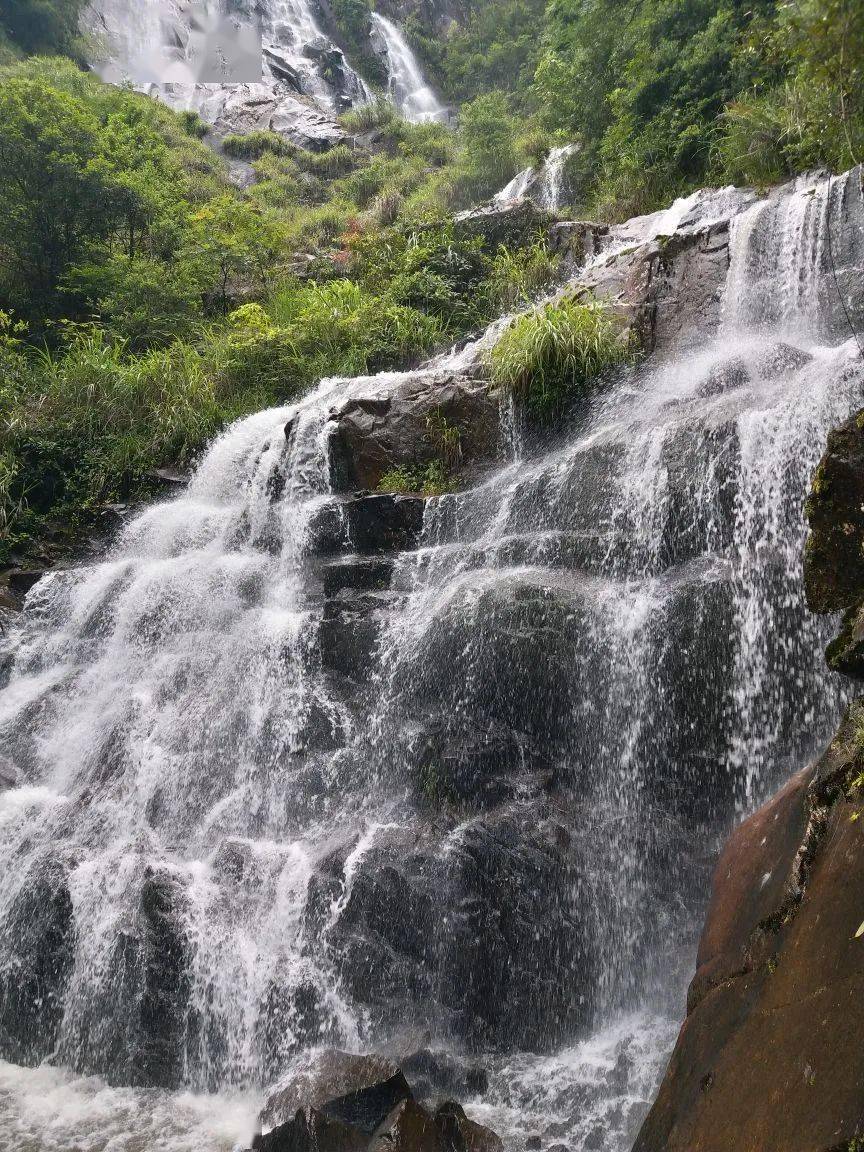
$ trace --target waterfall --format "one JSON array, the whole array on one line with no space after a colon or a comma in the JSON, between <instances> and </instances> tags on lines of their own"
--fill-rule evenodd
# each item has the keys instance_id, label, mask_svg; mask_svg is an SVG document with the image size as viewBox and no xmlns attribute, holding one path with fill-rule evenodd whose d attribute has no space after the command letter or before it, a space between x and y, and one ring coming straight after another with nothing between
<instances>
[{"instance_id":1,"label":"waterfall","mask_svg":"<svg viewBox=\"0 0 864 1152\"><path fill-rule=\"evenodd\" d=\"M309 0L265 0L260 4L245 0L229 5L226 0L198 0L198 5L213 21L235 29L235 48L244 69L222 83L206 82L214 79L203 72L196 28L201 19L182 0L92 0L84 15L84 24L94 36L102 57L98 70L105 79L114 82L132 82L180 107L195 108L206 118L215 110L220 113L229 94L239 92L239 82L251 86L252 105L266 95L262 83L273 93L296 91L310 97L321 110L332 112L345 103L364 103L370 98L365 82L352 70L335 44L321 31ZM330 67L321 68L325 58Z\"/></svg>"},{"instance_id":2,"label":"waterfall","mask_svg":"<svg viewBox=\"0 0 864 1152\"><path fill-rule=\"evenodd\" d=\"M415 122L438 121L447 119L447 109L442 105L425 79L415 56L399 28L392 22L374 10L371 15L373 26L382 39L385 49L389 80L388 85L388 94L408 121Z\"/></svg>"},{"instance_id":3,"label":"waterfall","mask_svg":"<svg viewBox=\"0 0 864 1152\"><path fill-rule=\"evenodd\" d=\"M530 167L517 174L494 198L495 203L505 204L527 197L543 209L554 211L562 207L566 202L568 191L565 186L565 169L567 160L578 150L578 145L570 144L552 149L539 170Z\"/></svg>"},{"instance_id":4,"label":"waterfall","mask_svg":"<svg viewBox=\"0 0 864 1152\"><path fill-rule=\"evenodd\" d=\"M407 379L422 382L475 367L503 327L416 372L325 382L295 404L240 420L213 443L184 493L137 515L102 561L45 577L33 589L11 644L0 708L0 741L21 782L0 796L0 1035L0 1128L35 1133L50 1120L57 1149L77 1148L83 1124L104 1141L139 1107L172 1152L247 1138L258 1095L320 1045L387 1048L395 1037L430 1034L432 1044L484 1059L491 1090L469 1108L521 1150L526 1135L624 1152L633 1137L675 1034L713 851L727 827L816 751L835 726L842 691L821 660L825 627L804 610L801 586L804 492L829 430L859 402L863 376L851 341L826 336L831 288L823 272L825 182L759 200L725 198L734 214L722 323L695 351L632 369L556 442L505 463L472 489L426 501L417 544L394 555L370 544L369 497L340 494L330 466L334 411L354 396L385 406ZM395 516L415 509L411 498L385 505ZM187 1091L147 1097L149 1084ZM693 219L694 202L677 209L679 223ZM192 1093L219 1092L212 1108ZM658 236L656 218L635 229Z\"/></svg>"}]
</instances>

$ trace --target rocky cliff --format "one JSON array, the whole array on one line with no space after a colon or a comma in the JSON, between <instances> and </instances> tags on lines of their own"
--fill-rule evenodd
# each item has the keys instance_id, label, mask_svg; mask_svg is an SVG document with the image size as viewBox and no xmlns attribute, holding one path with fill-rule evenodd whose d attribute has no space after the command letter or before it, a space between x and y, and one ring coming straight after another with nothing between
<instances>
[{"instance_id":1,"label":"rocky cliff","mask_svg":"<svg viewBox=\"0 0 864 1152\"><path fill-rule=\"evenodd\" d=\"M636 1142L635 1152L827 1152L860 1148L864 1125L864 827L864 701L852 702L833 741L814 765L803 770L733 834L716 868L711 902L688 995L688 1013L657 1100ZM822 613L845 611L840 634L826 649L829 666L859 680L864 676L864 412L860 412L830 434L826 453L815 473L807 509L810 526L805 559L805 584L810 609Z\"/></svg>"},{"instance_id":2,"label":"rocky cliff","mask_svg":"<svg viewBox=\"0 0 864 1152\"><path fill-rule=\"evenodd\" d=\"M409 372L325 381L294 404L243 419L216 441L182 492L131 520L110 555L70 572L54 572L32 588L3 673L0 728L11 769L0 848L0 1048L19 1063L57 1062L134 1087L290 1087L318 1049L386 1053L412 1090L360 1126L350 1146L398 1147L403 1123L438 1150L495 1138L466 1126L452 1098L514 1148L626 1149L645 1115L676 1020L639 1013L657 990L672 988L702 913L710 855L733 816L807 761L838 723L838 683L816 658L826 638L801 601L802 497L828 431L860 403L860 371L845 349L804 335L802 315L832 325L838 308L827 252L849 283L859 267L860 177L789 185L758 201L751 190L706 191L622 226L545 222L569 271L568 293L605 300L638 337L647 356L533 438L490 385L487 353L510 320L497 321L481 338ZM750 923L801 926L816 870L797 849L833 805L846 736L820 771L797 779L781 803L806 805L782 838L751 830L751 875L768 878L741 915L728 895L704 945L688 1028L724 991L777 974L751 941ZM298 1147L342 1133L344 1097L366 1090L340 1083L287 1105L262 1147ZM427 468L451 429L455 490L431 497L374 490L392 470ZM698 1147L687 1124L674 1069L642 1137L644 1147ZM423 1094L401 1056L427 1050L488 1075ZM696 1048L680 1063L700 1105L725 1078ZM522 225L525 207L473 212L456 226L490 235ZM834 235L813 252L830 212Z\"/></svg>"}]
</instances>

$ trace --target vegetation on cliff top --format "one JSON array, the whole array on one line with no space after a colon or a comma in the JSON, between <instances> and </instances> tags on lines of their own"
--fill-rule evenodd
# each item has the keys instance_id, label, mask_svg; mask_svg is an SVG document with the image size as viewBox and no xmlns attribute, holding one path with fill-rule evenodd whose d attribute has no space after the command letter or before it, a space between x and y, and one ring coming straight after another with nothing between
<instances>
[{"instance_id":1,"label":"vegetation on cliff top","mask_svg":"<svg viewBox=\"0 0 864 1152\"><path fill-rule=\"evenodd\" d=\"M520 117L523 132L582 142L582 148L574 164L580 199L585 209L620 215L657 208L674 196L707 182L770 182L820 164L840 171L861 160L864 149L864 6L857 0L756 0L750 5L724 0L472 0L461 23L443 38L418 19L408 28L446 96L457 102L493 89L506 94L510 109Z\"/></svg>"},{"instance_id":2,"label":"vegetation on cliff top","mask_svg":"<svg viewBox=\"0 0 864 1152\"><path fill-rule=\"evenodd\" d=\"M538 163L555 143L577 139L583 147L569 160L574 212L619 216L654 208L706 181L772 181L816 163L840 169L861 158L864 140L864 7L854 0L756 0L750 7L719 0L473 0L446 36L416 16L406 28L445 95L459 104L459 128L406 124L383 99L345 115L344 127L360 139L317 155L264 131L225 140L224 152L253 166L254 184L242 191L230 184L226 164L206 143L207 127L193 114L177 115L153 100L105 85L79 68L78 0L6 0L0 11L0 441L0 558L61 519L70 527L103 504L134 497L155 467L188 462L224 421L267 404L284 401L325 375L404 366L511 307L527 303L554 277L555 261L533 235L505 249L453 230L452 214L491 195L528 163ZM557 409L582 369L572 366L597 341L600 369L622 352L596 316L563 305L536 313L510 330L492 365L497 378L546 411ZM339 0L332 12L349 55L368 50L369 14L365 0ZM392 483L435 486L441 478L395 477Z\"/></svg>"},{"instance_id":3,"label":"vegetation on cliff top","mask_svg":"<svg viewBox=\"0 0 864 1152\"><path fill-rule=\"evenodd\" d=\"M376 151L339 146L323 154L304 152L269 132L229 141L229 151L253 162L257 181L244 193L229 183L224 162L202 140L202 123L131 91L109 87L63 58L33 58L0 68L0 195L7 210L0 218L0 493L3 499L0 557L55 526L71 528L105 504L128 500L146 488L153 468L188 463L226 420L292 398L325 375L363 373L407 365L486 321L551 276L555 265L530 235L523 255L453 231L452 210L492 190L519 165L517 156L483 128L495 108L468 110L462 135L438 125L408 126L385 103L353 115L375 124L380 143Z\"/></svg>"}]
</instances>

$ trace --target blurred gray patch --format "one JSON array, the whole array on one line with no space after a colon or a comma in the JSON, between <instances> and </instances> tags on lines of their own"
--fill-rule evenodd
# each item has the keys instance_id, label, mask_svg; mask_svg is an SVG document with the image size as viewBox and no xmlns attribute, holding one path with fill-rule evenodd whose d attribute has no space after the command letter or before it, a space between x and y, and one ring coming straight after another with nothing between
<instances>
[{"instance_id":1,"label":"blurred gray patch","mask_svg":"<svg viewBox=\"0 0 864 1152\"><path fill-rule=\"evenodd\" d=\"M263 68L261 19L255 0L91 0L84 12L81 23L93 38L100 76L112 82L162 85L208 83L261 83Z\"/></svg>"},{"instance_id":2,"label":"blurred gray patch","mask_svg":"<svg viewBox=\"0 0 864 1152\"><path fill-rule=\"evenodd\" d=\"M189 29L185 55L189 67L195 81L201 83L256 83L262 80L262 38L260 21L242 23L235 17L226 15L215 5L204 2L191 5L187 15Z\"/></svg>"}]
</instances>

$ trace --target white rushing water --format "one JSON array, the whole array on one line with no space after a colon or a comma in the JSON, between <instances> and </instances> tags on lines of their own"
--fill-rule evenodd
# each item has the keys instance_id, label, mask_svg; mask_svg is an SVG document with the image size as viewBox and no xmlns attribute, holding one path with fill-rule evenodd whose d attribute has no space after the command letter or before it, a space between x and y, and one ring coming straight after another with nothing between
<instances>
[{"instance_id":1,"label":"white rushing water","mask_svg":"<svg viewBox=\"0 0 864 1152\"><path fill-rule=\"evenodd\" d=\"M468 1104L519 1149L527 1136L624 1152L645 1112L675 1032L711 855L722 832L816 750L835 724L841 691L821 660L826 628L804 610L800 579L804 492L829 430L861 401L862 373L854 342L824 335L831 294L823 257L828 185L822 181L765 202L735 201L722 325L695 351L630 372L565 437L498 468L473 489L427 502L419 546L391 560L363 546L362 504L340 495L331 469L332 411L352 398L379 405L407 382L471 367L503 328L416 373L324 382L296 404L241 420L215 441L181 496L143 511L100 563L46 577L30 593L0 700L0 740L22 783L0 795L0 1034L0 1131L25 1134L11 1149L121 1149L132 1114L155 1149L226 1148L244 1140L262 1092L316 1046L383 1047L411 1035L487 1063L491 1091ZM494 753L482 798L429 813L429 796L481 776ZM834 182L837 229L848 184ZM354 655L372 621L375 641Z\"/></svg>"},{"instance_id":2,"label":"white rushing water","mask_svg":"<svg viewBox=\"0 0 864 1152\"><path fill-rule=\"evenodd\" d=\"M447 109L440 101L422 73L419 63L400 29L392 22L378 12L371 12L373 26L380 36L385 47L388 73L388 94L406 119L412 122L442 121L447 119Z\"/></svg>"},{"instance_id":3,"label":"white rushing water","mask_svg":"<svg viewBox=\"0 0 864 1152\"><path fill-rule=\"evenodd\" d=\"M550 211L558 210L566 204L569 193L565 180L565 170L568 159L578 151L578 144L569 144L551 149L543 164L537 169L529 167L519 173L493 198L496 203L503 204L511 203L524 198L531 199L537 206Z\"/></svg>"},{"instance_id":4,"label":"white rushing water","mask_svg":"<svg viewBox=\"0 0 864 1152\"><path fill-rule=\"evenodd\" d=\"M179 107L194 108L207 119L214 109L221 112L227 99L248 97L253 106L287 93L298 92L312 99L319 110L332 113L344 103L363 103L369 99L369 89L320 27L309 0L265 0L260 4L245 0L230 5L226 0L197 0L195 6L180 0L91 0L83 21L93 37L100 75L116 84L129 81Z\"/></svg>"}]
</instances>

